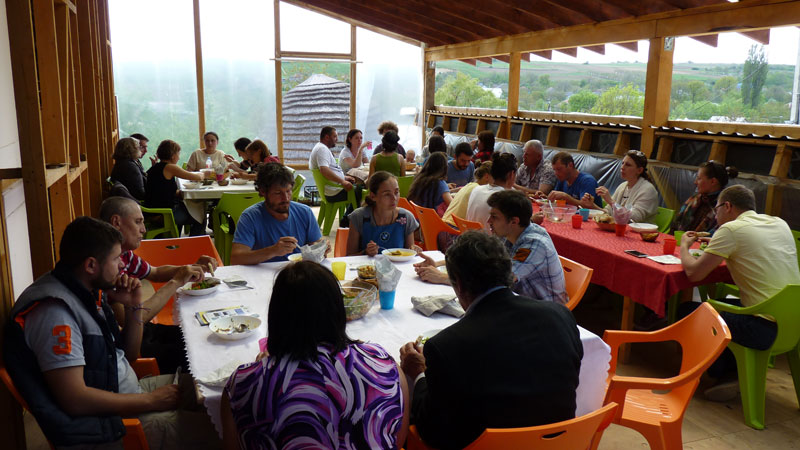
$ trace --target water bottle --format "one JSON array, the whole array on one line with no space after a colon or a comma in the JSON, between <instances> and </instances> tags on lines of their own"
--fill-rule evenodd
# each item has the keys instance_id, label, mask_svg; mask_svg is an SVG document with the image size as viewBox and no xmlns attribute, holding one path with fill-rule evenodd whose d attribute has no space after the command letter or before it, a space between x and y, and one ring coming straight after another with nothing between
<instances>
[{"instance_id":1,"label":"water bottle","mask_svg":"<svg viewBox=\"0 0 800 450\"><path fill-rule=\"evenodd\" d=\"M212 160L210 156L208 156L206 162L206 168L208 169L212 169Z\"/></svg>"}]
</instances>

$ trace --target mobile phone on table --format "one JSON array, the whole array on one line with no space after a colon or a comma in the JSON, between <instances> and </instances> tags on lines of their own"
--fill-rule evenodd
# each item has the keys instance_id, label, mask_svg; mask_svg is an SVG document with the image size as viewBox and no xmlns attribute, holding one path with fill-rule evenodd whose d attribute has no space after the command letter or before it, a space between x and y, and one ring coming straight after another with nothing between
<instances>
[{"instance_id":1,"label":"mobile phone on table","mask_svg":"<svg viewBox=\"0 0 800 450\"><path fill-rule=\"evenodd\" d=\"M644 258L648 256L648 255L639 251L635 250L624 250L624 252L633 256L640 258Z\"/></svg>"}]
</instances>

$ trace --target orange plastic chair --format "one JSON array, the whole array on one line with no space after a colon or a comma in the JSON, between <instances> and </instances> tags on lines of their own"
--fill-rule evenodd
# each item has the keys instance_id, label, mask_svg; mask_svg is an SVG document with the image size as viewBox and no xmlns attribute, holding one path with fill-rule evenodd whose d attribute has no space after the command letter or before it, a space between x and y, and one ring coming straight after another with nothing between
<instances>
[{"instance_id":1,"label":"orange plastic chair","mask_svg":"<svg viewBox=\"0 0 800 450\"><path fill-rule=\"evenodd\" d=\"M347 252L347 245L349 232L349 228L338 228L337 230L334 249L334 257L342 257L346 256Z\"/></svg>"},{"instance_id":2,"label":"orange plastic chair","mask_svg":"<svg viewBox=\"0 0 800 450\"><path fill-rule=\"evenodd\" d=\"M453 219L460 232L463 233L470 230L481 230L484 228L482 224L478 222L470 221L459 217L453 214Z\"/></svg>"},{"instance_id":3,"label":"orange plastic chair","mask_svg":"<svg viewBox=\"0 0 800 450\"><path fill-rule=\"evenodd\" d=\"M400 197L398 200L398 207L403 208L407 210L412 213L417 220L419 221L418 213L417 213L416 209L413 205L413 203L408 200L408 199L404 197Z\"/></svg>"},{"instance_id":4,"label":"orange plastic chair","mask_svg":"<svg viewBox=\"0 0 800 450\"><path fill-rule=\"evenodd\" d=\"M567 307L572 311L578 305L586 291L593 273L593 269L563 257L559 256L562 267L564 273L566 289L568 297Z\"/></svg>"},{"instance_id":5,"label":"orange plastic chair","mask_svg":"<svg viewBox=\"0 0 800 450\"><path fill-rule=\"evenodd\" d=\"M460 235L461 231L454 229L442 220L435 210L429 208L421 207L411 202L412 206L416 208L422 236L423 250L438 250L438 246L437 237L440 232L446 232L455 235Z\"/></svg>"},{"instance_id":6,"label":"orange plastic chair","mask_svg":"<svg viewBox=\"0 0 800 450\"><path fill-rule=\"evenodd\" d=\"M709 304L703 303L689 316L663 329L653 332L605 331L604 340L611 348L611 358L605 403L615 402L620 405L614 419L614 423L636 430L644 436L653 450L682 449L682 422L687 407L699 383L700 376L724 350L731 338L730 331L722 318ZM679 374L667 379L621 376L616 374L618 351L622 344L636 342L658 342L677 341L682 347L682 360Z\"/></svg>"},{"instance_id":7,"label":"orange plastic chair","mask_svg":"<svg viewBox=\"0 0 800 450\"><path fill-rule=\"evenodd\" d=\"M614 403L610 403L599 409L581 417L556 423L532 427L500 429L486 429L478 438L465 448L465 450L524 449L550 450L573 449L586 449L591 445L599 430L603 430L610 424L618 405ZM416 426L411 425L407 445L408 450L433 450L423 443L417 431Z\"/></svg>"},{"instance_id":8,"label":"orange plastic chair","mask_svg":"<svg viewBox=\"0 0 800 450\"><path fill-rule=\"evenodd\" d=\"M171 265L180 265L193 264L203 255L210 256L216 259L219 266L223 265L222 260L209 236L199 236L170 239L143 240L139 248L133 252L147 262L154 266ZM162 310L153 318L152 322L167 325L174 325L172 313L174 298L171 298ZM153 283L154 290L158 290L164 283Z\"/></svg>"},{"instance_id":9,"label":"orange plastic chair","mask_svg":"<svg viewBox=\"0 0 800 450\"><path fill-rule=\"evenodd\" d=\"M123 424L126 429L126 433L123 439L123 448L127 450L149 450L149 446L146 439L141 422L136 418L123 418ZM16 388L1 358L0 359L0 379L15 399L26 411L31 411L27 403ZM140 367L149 367L151 364L155 366L155 375L159 374L157 363L154 358L141 358L132 365L135 371L137 364L141 364ZM55 448L53 444L48 441L51 449ZM140 363L140 360L145 360Z\"/></svg>"}]
</instances>

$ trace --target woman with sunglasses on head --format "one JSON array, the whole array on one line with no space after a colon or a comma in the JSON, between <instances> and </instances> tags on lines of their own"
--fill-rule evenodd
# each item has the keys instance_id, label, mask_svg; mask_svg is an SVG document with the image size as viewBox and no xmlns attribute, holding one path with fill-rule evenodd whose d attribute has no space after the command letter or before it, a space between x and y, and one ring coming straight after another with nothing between
<instances>
[{"instance_id":1,"label":"woman with sunglasses on head","mask_svg":"<svg viewBox=\"0 0 800 450\"><path fill-rule=\"evenodd\" d=\"M613 215L613 206L621 206L631 211L631 222L640 222L653 223L658 210L659 199L657 190L653 185L647 170L647 158L642 152L635 150L630 150L623 159L620 174L624 182L620 184L612 195L605 186L597 187L596 192L608 205L604 208L609 215ZM593 197L587 193L581 201L582 208L601 209L595 205Z\"/></svg>"},{"instance_id":2,"label":"woman with sunglasses on head","mask_svg":"<svg viewBox=\"0 0 800 450\"><path fill-rule=\"evenodd\" d=\"M700 165L694 182L697 192L686 201L677 214L672 226L672 231L689 231L712 232L717 228L716 214L714 210L719 194L727 185L729 180L738 177L738 170L734 167L726 167L715 161L709 161Z\"/></svg>"}]
</instances>

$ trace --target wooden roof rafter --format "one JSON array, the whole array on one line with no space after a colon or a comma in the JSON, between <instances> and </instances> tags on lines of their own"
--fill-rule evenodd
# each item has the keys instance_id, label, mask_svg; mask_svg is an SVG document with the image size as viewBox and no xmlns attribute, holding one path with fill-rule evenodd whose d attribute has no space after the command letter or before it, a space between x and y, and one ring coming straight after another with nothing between
<instances>
[{"instance_id":1,"label":"wooden roof rafter","mask_svg":"<svg viewBox=\"0 0 800 450\"><path fill-rule=\"evenodd\" d=\"M594 22L602 22L626 18L631 16L627 11L609 2L593 0L544 0L548 3L554 6L564 8L568 10L573 14L586 17Z\"/></svg>"},{"instance_id":2,"label":"wooden roof rafter","mask_svg":"<svg viewBox=\"0 0 800 450\"><path fill-rule=\"evenodd\" d=\"M475 32L465 21L450 17L446 20L437 15L429 15L416 8L412 9L401 7L395 0L371 0L367 2L362 2L359 8L369 11L370 15L378 17L387 22L398 20L415 24L422 30L438 30L440 34L448 36L450 41L457 39L473 40L487 37L487 35ZM334 1L328 3L338 4L346 2L340 2Z\"/></svg>"},{"instance_id":3,"label":"wooden roof rafter","mask_svg":"<svg viewBox=\"0 0 800 450\"><path fill-rule=\"evenodd\" d=\"M482 11L474 11L464 7L459 3L449 4L446 8L435 2L429 2L421 0L404 0L404 4L414 8L428 17L439 17L466 29L470 29L482 35L493 36L505 34L508 30L501 27L495 26L496 22L494 17Z\"/></svg>"}]
</instances>

